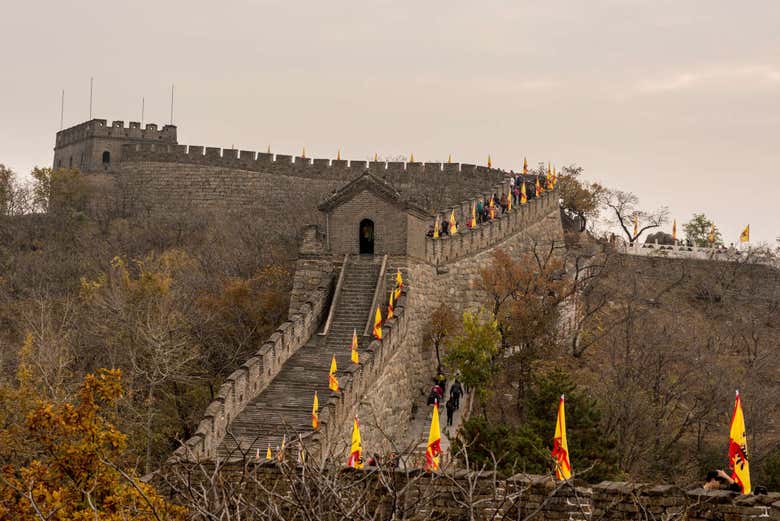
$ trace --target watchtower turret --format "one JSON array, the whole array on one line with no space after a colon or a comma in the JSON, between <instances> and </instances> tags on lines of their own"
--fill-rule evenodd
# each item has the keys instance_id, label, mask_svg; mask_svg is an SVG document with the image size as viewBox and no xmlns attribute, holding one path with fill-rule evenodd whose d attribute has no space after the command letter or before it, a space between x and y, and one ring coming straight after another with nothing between
<instances>
[{"instance_id":1,"label":"watchtower turret","mask_svg":"<svg viewBox=\"0 0 780 521\"><path fill-rule=\"evenodd\" d=\"M177 128L173 125L164 125L160 131L157 124L148 123L142 128L140 122L130 122L126 128L123 121L114 121L109 126L106 119L93 119L57 132L54 150L53 168L76 168L85 173L109 172L115 169L121 158L123 145L137 143L177 144Z\"/></svg>"}]
</instances>

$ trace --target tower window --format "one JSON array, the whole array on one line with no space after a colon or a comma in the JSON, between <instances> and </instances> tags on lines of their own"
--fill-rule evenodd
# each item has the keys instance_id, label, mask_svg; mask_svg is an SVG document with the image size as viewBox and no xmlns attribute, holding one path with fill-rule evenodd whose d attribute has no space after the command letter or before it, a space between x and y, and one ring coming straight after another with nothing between
<instances>
[{"instance_id":1,"label":"tower window","mask_svg":"<svg viewBox=\"0 0 780 521\"><path fill-rule=\"evenodd\" d=\"M105 166L106 165L110 164L110 152L108 151L104 151L102 155L102 162Z\"/></svg>"}]
</instances>

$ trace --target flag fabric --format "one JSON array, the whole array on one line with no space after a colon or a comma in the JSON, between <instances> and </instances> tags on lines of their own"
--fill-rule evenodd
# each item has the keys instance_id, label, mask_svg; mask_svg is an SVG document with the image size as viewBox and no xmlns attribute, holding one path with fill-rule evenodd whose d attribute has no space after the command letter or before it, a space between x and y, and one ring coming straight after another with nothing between
<instances>
[{"instance_id":1,"label":"flag fabric","mask_svg":"<svg viewBox=\"0 0 780 521\"><path fill-rule=\"evenodd\" d=\"M359 428L359 424L357 416L354 419L352 436L350 453L347 464L349 467L356 468L363 468L362 451L362 445L361 436Z\"/></svg>"},{"instance_id":2,"label":"flag fabric","mask_svg":"<svg viewBox=\"0 0 780 521\"><path fill-rule=\"evenodd\" d=\"M438 399L434 403L431 423L426 451L426 457L425 470L432 471L439 470L439 456L441 453L440 439L441 441L438 407Z\"/></svg>"},{"instance_id":3,"label":"flag fabric","mask_svg":"<svg viewBox=\"0 0 780 521\"><path fill-rule=\"evenodd\" d=\"M403 286L403 280L402 275L398 267L396 275L396 285L394 291L394 301L397 302L400 297Z\"/></svg>"},{"instance_id":4,"label":"flag fabric","mask_svg":"<svg viewBox=\"0 0 780 521\"><path fill-rule=\"evenodd\" d=\"M751 486L745 422L739 391L737 391L736 396L733 415L731 420L728 451L730 468L732 469L732 478L740 485L743 494L750 494L752 490Z\"/></svg>"},{"instance_id":5,"label":"flag fabric","mask_svg":"<svg viewBox=\"0 0 780 521\"><path fill-rule=\"evenodd\" d=\"M357 364L359 363L358 344L358 339L356 333L356 329L353 329L353 335L351 345L351 359L353 363ZM392 299L392 293L391 296Z\"/></svg>"},{"instance_id":6,"label":"flag fabric","mask_svg":"<svg viewBox=\"0 0 780 521\"><path fill-rule=\"evenodd\" d=\"M452 162L452 156L450 153L448 156L448 164L451 164Z\"/></svg>"},{"instance_id":7,"label":"flag fabric","mask_svg":"<svg viewBox=\"0 0 780 521\"><path fill-rule=\"evenodd\" d=\"M527 160L524 156L523 169L523 171L522 172L524 176L528 174L528 165Z\"/></svg>"},{"instance_id":8,"label":"flag fabric","mask_svg":"<svg viewBox=\"0 0 780 521\"><path fill-rule=\"evenodd\" d=\"M378 305L375 314L375 319L373 329L373 336L378 340L382 340L382 318L381 311Z\"/></svg>"},{"instance_id":9,"label":"flag fabric","mask_svg":"<svg viewBox=\"0 0 780 521\"><path fill-rule=\"evenodd\" d=\"M413 153L411 153L411 156L409 162L414 164L415 160Z\"/></svg>"},{"instance_id":10,"label":"flag fabric","mask_svg":"<svg viewBox=\"0 0 780 521\"><path fill-rule=\"evenodd\" d=\"M266 460L272 460L272 454L270 444L269 442L266 453Z\"/></svg>"},{"instance_id":11,"label":"flag fabric","mask_svg":"<svg viewBox=\"0 0 780 521\"><path fill-rule=\"evenodd\" d=\"M513 195L511 187L508 192L507 205L507 211L511 211L512 207L512 201Z\"/></svg>"},{"instance_id":12,"label":"flag fabric","mask_svg":"<svg viewBox=\"0 0 780 521\"><path fill-rule=\"evenodd\" d=\"M538 175L536 179L535 190L535 195L537 198L540 197L540 196L542 192L542 188L540 182L539 177Z\"/></svg>"},{"instance_id":13,"label":"flag fabric","mask_svg":"<svg viewBox=\"0 0 780 521\"><path fill-rule=\"evenodd\" d=\"M315 390L314 395L312 410L312 429L317 430L319 426L318 413L319 406L317 393Z\"/></svg>"},{"instance_id":14,"label":"flag fabric","mask_svg":"<svg viewBox=\"0 0 780 521\"><path fill-rule=\"evenodd\" d=\"M334 392L339 392L339 383L336 376L337 369L336 358L335 360L335 353L332 358L328 379L329 389Z\"/></svg>"},{"instance_id":15,"label":"flag fabric","mask_svg":"<svg viewBox=\"0 0 780 521\"><path fill-rule=\"evenodd\" d=\"M546 175L546 181L545 188L548 190L552 189L552 173L550 165L550 163L548 163L548 167Z\"/></svg>"},{"instance_id":16,"label":"flag fabric","mask_svg":"<svg viewBox=\"0 0 780 521\"><path fill-rule=\"evenodd\" d=\"M488 155L487 163L487 167L490 168L492 168L492 160L490 155Z\"/></svg>"},{"instance_id":17,"label":"flag fabric","mask_svg":"<svg viewBox=\"0 0 780 521\"><path fill-rule=\"evenodd\" d=\"M712 244L715 242L715 226L716 225L712 224L711 229L708 235L708 241L711 245Z\"/></svg>"},{"instance_id":18,"label":"flag fabric","mask_svg":"<svg viewBox=\"0 0 780 521\"><path fill-rule=\"evenodd\" d=\"M676 218L673 222L672 235L673 240L676 241L677 239L677 235Z\"/></svg>"},{"instance_id":19,"label":"flag fabric","mask_svg":"<svg viewBox=\"0 0 780 521\"><path fill-rule=\"evenodd\" d=\"M494 197L492 195L489 202L489 217L492 221L495 217Z\"/></svg>"},{"instance_id":20,"label":"flag fabric","mask_svg":"<svg viewBox=\"0 0 780 521\"><path fill-rule=\"evenodd\" d=\"M741 233L739 238L740 242L749 242L750 238L750 225L747 225L746 227Z\"/></svg>"},{"instance_id":21,"label":"flag fabric","mask_svg":"<svg viewBox=\"0 0 780 521\"><path fill-rule=\"evenodd\" d=\"M388 304L386 320L390 320L394 315L394 295L395 291L394 290L390 292L389 302Z\"/></svg>"},{"instance_id":22,"label":"flag fabric","mask_svg":"<svg viewBox=\"0 0 780 521\"><path fill-rule=\"evenodd\" d=\"M476 213L476 203L472 203L471 214L471 227L472 229L476 227L477 226Z\"/></svg>"},{"instance_id":23,"label":"flag fabric","mask_svg":"<svg viewBox=\"0 0 780 521\"><path fill-rule=\"evenodd\" d=\"M633 220L634 227L633 234L635 238L638 234L638 217L635 215L633 219Z\"/></svg>"},{"instance_id":24,"label":"flag fabric","mask_svg":"<svg viewBox=\"0 0 780 521\"><path fill-rule=\"evenodd\" d=\"M565 399L562 394L559 403L557 419L552 451L551 453L555 463L555 472L557 480L567 480L571 478L571 466L568 448L566 432L565 411Z\"/></svg>"},{"instance_id":25,"label":"flag fabric","mask_svg":"<svg viewBox=\"0 0 780 521\"><path fill-rule=\"evenodd\" d=\"M433 237L434 239L438 239L440 235L439 232L440 227L439 220L439 216L437 215L435 219L434 226Z\"/></svg>"},{"instance_id":26,"label":"flag fabric","mask_svg":"<svg viewBox=\"0 0 780 521\"><path fill-rule=\"evenodd\" d=\"M521 195L520 200L521 204L525 204L527 203L527 199L526 186L524 181L522 182L521 183Z\"/></svg>"},{"instance_id":27,"label":"flag fabric","mask_svg":"<svg viewBox=\"0 0 780 521\"><path fill-rule=\"evenodd\" d=\"M557 172L555 167L553 167L552 184L552 188L555 188L558 178Z\"/></svg>"},{"instance_id":28,"label":"flag fabric","mask_svg":"<svg viewBox=\"0 0 780 521\"><path fill-rule=\"evenodd\" d=\"M454 236L457 232L457 224L455 219L454 210L453 208L449 220L449 234Z\"/></svg>"}]
</instances>

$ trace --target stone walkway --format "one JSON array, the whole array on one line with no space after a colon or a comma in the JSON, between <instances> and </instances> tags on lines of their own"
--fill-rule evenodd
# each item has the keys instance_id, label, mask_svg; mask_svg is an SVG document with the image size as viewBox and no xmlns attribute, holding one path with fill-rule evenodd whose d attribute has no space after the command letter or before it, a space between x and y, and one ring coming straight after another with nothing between
<instances>
[{"instance_id":1,"label":"stone walkway","mask_svg":"<svg viewBox=\"0 0 780 521\"><path fill-rule=\"evenodd\" d=\"M432 406L426 404L427 394L416 401L417 411L409 427L410 441L416 442L415 449L405 463L408 468L422 466L426 450L432 415ZM446 408L444 403L439 404L439 416L441 432L441 446L444 462L449 457L450 439L455 437L466 413L470 400L470 395L461 395L459 409L454 412L452 426L447 426ZM449 398L450 387L453 381L448 381L444 401Z\"/></svg>"}]
</instances>

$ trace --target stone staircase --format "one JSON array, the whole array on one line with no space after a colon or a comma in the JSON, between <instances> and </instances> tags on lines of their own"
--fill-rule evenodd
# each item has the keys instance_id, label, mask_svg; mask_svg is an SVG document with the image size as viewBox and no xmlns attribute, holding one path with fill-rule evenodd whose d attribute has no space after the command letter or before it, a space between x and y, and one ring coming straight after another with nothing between
<instances>
[{"instance_id":1,"label":"stone staircase","mask_svg":"<svg viewBox=\"0 0 780 521\"><path fill-rule=\"evenodd\" d=\"M263 458L269 444L274 452L286 433L288 439L298 434L311 431L311 410L314 390L318 393L320 405L324 405L329 395L328 374L332 355L336 355L339 374L352 363L350 349L353 330L357 330L360 351L368 345L370 338L363 336L380 270L381 257L365 256L352 256L348 258L340 295L337 300L329 333L323 338L317 335L290 357L277 376L260 395L247 405L232 422L224 439L217 450L218 458L240 458L243 452L253 457L258 448Z\"/></svg>"}]
</instances>

